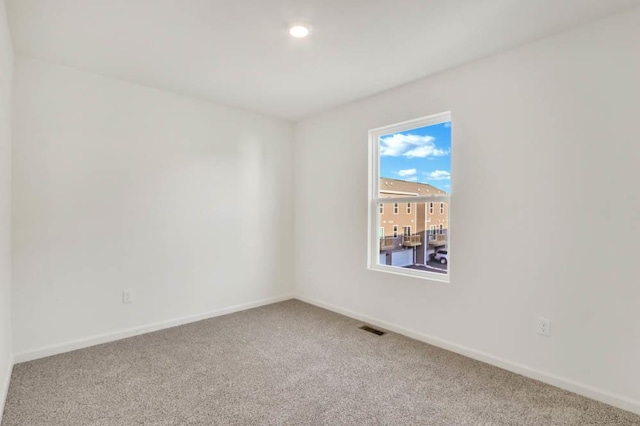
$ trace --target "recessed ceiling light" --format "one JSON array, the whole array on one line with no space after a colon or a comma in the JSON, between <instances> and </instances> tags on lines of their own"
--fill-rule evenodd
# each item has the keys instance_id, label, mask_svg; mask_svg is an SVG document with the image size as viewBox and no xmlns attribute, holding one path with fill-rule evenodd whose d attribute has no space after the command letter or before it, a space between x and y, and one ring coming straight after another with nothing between
<instances>
[{"instance_id":1,"label":"recessed ceiling light","mask_svg":"<svg viewBox=\"0 0 640 426\"><path fill-rule=\"evenodd\" d=\"M309 32L310 32L308 27L300 25L295 25L291 27L290 26L289 33L290 35L296 38L303 38L308 36Z\"/></svg>"}]
</instances>

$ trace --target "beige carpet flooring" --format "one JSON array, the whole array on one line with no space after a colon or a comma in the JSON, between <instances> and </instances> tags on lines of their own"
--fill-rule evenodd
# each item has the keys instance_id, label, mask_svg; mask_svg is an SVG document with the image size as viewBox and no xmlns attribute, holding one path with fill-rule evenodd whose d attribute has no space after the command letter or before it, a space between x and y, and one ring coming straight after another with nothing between
<instances>
[{"instance_id":1,"label":"beige carpet flooring","mask_svg":"<svg viewBox=\"0 0 640 426\"><path fill-rule=\"evenodd\" d=\"M2 426L147 425L611 425L640 425L640 416L635 415L393 333L377 336L359 329L361 322L294 300L263 307L17 365L14 369Z\"/></svg>"}]
</instances>

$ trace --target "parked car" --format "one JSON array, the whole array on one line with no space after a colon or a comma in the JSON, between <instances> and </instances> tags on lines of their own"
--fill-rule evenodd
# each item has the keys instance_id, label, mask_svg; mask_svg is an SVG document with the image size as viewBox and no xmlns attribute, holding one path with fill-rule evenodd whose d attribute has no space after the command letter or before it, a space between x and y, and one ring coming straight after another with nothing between
<instances>
[{"instance_id":1,"label":"parked car","mask_svg":"<svg viewBox=\"0 0 640 426\"><path fill-rule=\"evenodd\" d=\"M448 250L440 249L433 256L433 260L439 261L443 265L448 263Z\"/></svg>"}]
</instances>

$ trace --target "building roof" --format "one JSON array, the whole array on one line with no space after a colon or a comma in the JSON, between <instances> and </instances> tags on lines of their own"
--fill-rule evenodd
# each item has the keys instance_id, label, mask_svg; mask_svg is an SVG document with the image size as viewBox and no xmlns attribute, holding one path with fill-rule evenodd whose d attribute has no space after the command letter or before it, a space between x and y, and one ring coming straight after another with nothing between
<instances>
[{"instance_id":1,"label":"building roof","mask_svg":"<svg viewBox=\"0 0 640 426\"><path fill-rule=\"evenodd\" d=\"M410 196L447 195L448 193L429 184L389 178L380 178L379 186L379 190L382 197L395 195L396 196L403 194Z\"/></svg>"}]
</instances>

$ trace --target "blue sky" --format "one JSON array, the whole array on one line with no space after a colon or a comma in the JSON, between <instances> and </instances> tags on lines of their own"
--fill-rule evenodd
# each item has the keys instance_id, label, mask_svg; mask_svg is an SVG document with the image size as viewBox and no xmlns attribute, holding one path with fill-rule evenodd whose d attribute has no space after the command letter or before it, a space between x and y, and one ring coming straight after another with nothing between
<instances>
[{"instance_id":1,"label":"blue sky","mask_svg":"<svg viewBox=\"0 0 640 426\"><path fill-rule=\"evenodd\" d=\"M380 137L380 177L427 183L450 193L451 151L451 122L438 124L387 135Z\"/></svg>"}]
</instances>

